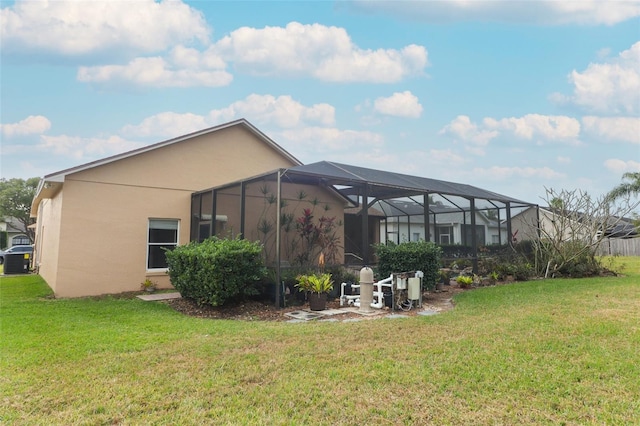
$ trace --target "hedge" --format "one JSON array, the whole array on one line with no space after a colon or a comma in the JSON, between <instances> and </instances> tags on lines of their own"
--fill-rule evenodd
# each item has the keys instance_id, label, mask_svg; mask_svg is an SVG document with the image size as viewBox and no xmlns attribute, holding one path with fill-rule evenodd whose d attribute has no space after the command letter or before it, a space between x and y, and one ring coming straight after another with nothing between
<instances>
[{"instance_id":1,"label":"hedge","mask_svg":"<svg viewBox=\"0 0 640 426\"><path fill-rule=\"evenodd\" d=\"M381 279L388 277L393 273L415 271L419 270L424 272L424 276L423 283L426 288L433 288L437 280L440 266L442 251L439 246L432 242L418 241L420 242L408 242L397 245L393 243L383 244L379 244L375 246L378 262L377 273Z\"/></svg>"},{"instance_id":2,"label":"hedge","mask_svg":"<svg viewBox=\"0 0 640 426\"><path fill-rule=\"evenodd\" d=\"M214 236L200 243L193 242L166 252L168 271L172 285L178 290L183 297L193 299L200 305L206 304L214 306L220 306L230 301L236 301L252 295L258 294L257 286L266 275L266 270L262 257L262 247L260 243L241 239L221 239Z\"/></svg>"}]
</instances>

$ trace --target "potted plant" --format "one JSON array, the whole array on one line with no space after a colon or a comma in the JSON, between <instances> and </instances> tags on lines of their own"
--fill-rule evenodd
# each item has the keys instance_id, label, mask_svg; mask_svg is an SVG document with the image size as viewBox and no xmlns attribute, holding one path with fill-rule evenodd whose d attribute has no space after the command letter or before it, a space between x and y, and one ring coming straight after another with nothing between
<instances>
[{"instance_id":1,"label":"potted plant","mask_svg":"<svg viewBox=\"0 0 640 426\"><path fill-rule=\"evenodd\" d=\"M474 281L473 277L464 275L461 275L456 278L457 283L459 284L460 288L470 288L472 285Z\"/></svg>"},{"instance_id":2,"label":"potted plant","mask_svg":"<svg viewBox=\"0 0 640 426\"><path fill-rule=\"evenodd\" d=\"M148 278L146 279L141 284L141 290L144 291L151 293L155 291L157 288L157 283L153 281Z\"/></svg>"},{"instance_id":3,"label":"potted plant","mask_svg":"<svg viewBox=\"0 0 640 426\"><path fill-rule=\"evenodd\" d=\"M436 283L436 291L442 291L444 285L450 285L450 270L446 268L441 268L438 273L438 280Z\"/></svg>"},{"instance_id":4,"label":"potted plant","mask_svg":"<svg viewBox=\"0 0 640 426\"><path fill-rule=\"evenodd\" d=\"M300 275L297 278L297 286L299 291L307 293L309 301L310 309L314 311L318 311L326 309L327 294L333 289L333 283L331 274L327 273L320 274Z\"/></svg>"}]
</instances>

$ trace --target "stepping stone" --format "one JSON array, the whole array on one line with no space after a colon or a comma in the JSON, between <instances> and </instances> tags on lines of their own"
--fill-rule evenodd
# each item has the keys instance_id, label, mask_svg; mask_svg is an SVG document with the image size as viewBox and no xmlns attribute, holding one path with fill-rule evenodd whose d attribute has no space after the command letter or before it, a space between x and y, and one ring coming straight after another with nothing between
<instances>
[{"instance_id":1,"label":"stepping stone","mask_svg":"<svg viewBox=\"0 0 640 426\"><path fill-rule=\"evenodd\" d=\"M143 295L138 295L137 298L138 298L145 301L159 301L164 300L177 299L181 298L181 296L179 292L172 292L170 293L158 293Z\"/></svg>"},{"instance_id":2,"label":"stepping stone","mask_svg":"<svg viewBox=\"0 0 640 426\"><path fill-rule=\"evenodd\" d=\"M420 315L425 316L430 316L434 315L439 314L439 311L429 310L430 309L426 309L417 313Z\"/></svg>"},{"instance_id":3,"label":"stepping stone","mask_svg":"<svg viewBox=\"0 0 640 426\"><path fill-rule=\"evenodd\" d=\"M385 317L391 319L404 318L409 318L409 316L408 315L398 314L391 314Z\"/></svg>"},{"instance_id":4,"label":"stepping stone","mask_svg":"<svg viewBox=\"0 0 640 426\"><path fill-rule=\"evenodd\" d=\"M293 311L285 314L285 315L294 319L307 321L312 320L319 318L320 318L324 315L322 315L318 313L305 311Z\"/></svg>"}]
</instances>

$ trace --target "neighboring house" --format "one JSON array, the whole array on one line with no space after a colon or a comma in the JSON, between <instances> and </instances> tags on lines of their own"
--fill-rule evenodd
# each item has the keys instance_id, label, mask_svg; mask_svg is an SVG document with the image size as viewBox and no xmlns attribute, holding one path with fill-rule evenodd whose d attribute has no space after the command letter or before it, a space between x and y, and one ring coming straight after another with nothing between
<instances>
[{"instance_id":1,"label":"neighboring house","mask_svg":"<svg viewBox=\"0 0 640 426\"><path fill-rule=\"evenodd\" d=\"M8 248L17 245L25 245L32 244L27 234L24 229L23 225L16 218L10 217L0 220L0 232L6 232L7 236L7 247L0 247L2 249Z\"/></svg>"},{"instance_id":2,"label":"neighboring house","mask_svg":"<svg viewBox=\"0 0 640 426\"><path fill-rule=\"evenodd\" d=\"M581 214L574 214L561 218L561 213L549 207L530 207L513 216L512 221L513 238L517 241L537 239L539 235L543 237L546 235L556 237L559 232L563 233L562 240L570 240L576 237L589 240L597 238L601 235L599 231L592 235L587 234L593 230L588 226L581 226ZM605 238L632 238L638 235L637 229L631 220L624 218L610 217L605 232Z\"/></svg>"},{"instance_id":3,"label":"neighboring house","mask_svg":"<svg viewBox=\"0 0 640 426\"><path fill-rule=\"evenodd\" d=\"M48 175L42 179L32 204L32 216L37 217L34 266L58 297L73 297L135 291L146 278L156 281L162 289L170 287L163 248L189 243L190 237L191 197L195 191L276 169L300 165L298 160L244 119L229 123Z\"/></svg>"},{"instance_id":4,"label":"neighboring house","mask_svg":"<svg viewBox=\"0 0 640 426\"><path fill-rule=\"evenodd\" d=\"M383 203L376 204L376 208L385 212L387 219L380 222L380 235L385 236L384 240L398 243L413 241L425 240L425 231L423 207L415 202L404 200L388 200ZM452 206L448 206L441 203L429 204L429 240L444 245L471 245L471 211L464 212ZM496 219L492 219L484 211L476 210L475 215L476 236L479 245L504 244L508 243L506 224L502 224Z\"/></svg>"}]
</instances>

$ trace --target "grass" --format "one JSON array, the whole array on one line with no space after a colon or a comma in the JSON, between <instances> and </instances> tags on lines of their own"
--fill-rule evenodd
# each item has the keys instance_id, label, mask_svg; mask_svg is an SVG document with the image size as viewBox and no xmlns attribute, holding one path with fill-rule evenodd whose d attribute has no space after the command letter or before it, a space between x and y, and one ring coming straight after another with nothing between
<instances>
[{"instance_id":1,"label":"grass","mask_svg":"<svg viewBox=\"0 0 640 426\"><path fill-rule=\"evenodd\" d=\"M391 424L634 424L640 416L640 258L623 258L626 276L588 279L534 281L465 292L456 300L456 310L438 316L350 323L265 323L199 319L182 316L162 304L115 298L60 300L50 298L50 290L38 276L2 277L0 284L0 424L56 424Z\"/></svg>"}]
</instances>

